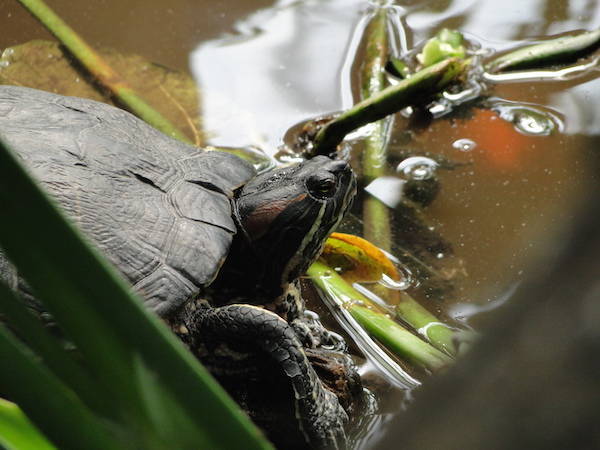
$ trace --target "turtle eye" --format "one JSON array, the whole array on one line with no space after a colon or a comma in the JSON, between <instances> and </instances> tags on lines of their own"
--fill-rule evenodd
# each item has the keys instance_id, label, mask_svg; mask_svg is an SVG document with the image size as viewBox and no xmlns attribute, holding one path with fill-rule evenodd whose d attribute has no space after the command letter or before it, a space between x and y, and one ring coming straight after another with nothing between
<instances>
[{"instance_id":1,"label":"turtle eye","mask_svg":"<svg viewBox=\"0 0 600 450\"><path fill-rule=\"evenodd\" d=\"M328 198L332 196L335 192L337 185L337 178L331 172L326 174L315 174L310 176L307 180L307 187L311 195L317 198L322 199Z\"/></svg>"}]
</instances>

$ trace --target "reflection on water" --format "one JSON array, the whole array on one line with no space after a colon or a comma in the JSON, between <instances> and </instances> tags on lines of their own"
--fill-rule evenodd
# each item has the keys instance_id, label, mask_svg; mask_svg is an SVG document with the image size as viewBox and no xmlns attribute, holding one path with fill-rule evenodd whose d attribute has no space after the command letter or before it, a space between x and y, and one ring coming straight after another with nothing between
<instances>
[{"instance_id":1,"label":"reflection on water","mask_svg":"<svg viewBox=\"0 0 600 450\"><path fill-rule=\"evenodd\" d=\"M294 123L319 114L344 108L340 91L340 75L355 26L365 6L364 0L337 0L325 2L280 0L273 8L259 11L236 24L236 33L203 43L191 54L190 63L193 73L204 92L203 110L205 115L205 127L209 134L214 134L213 142L224 145L258 145L272 153L278 146L286 130Z\"/></svg>"},{"instance_id":2,"label":"reflection on water","mask_svg":"<svg viewBox=\"0 0 600 450\"><path fill-rule=\"evenodd\" d=\"M503 73L499 74L495 74L483 73L483 79L496 83L506 83L511 82L522 83L528 81L547 81L554 82L558 80L569 80L584 76L588 76L590 71L599 70L600 57L596 57L587 63L553 70L541 70Z\"/></svg>"},{"instance_id":3,"label":"reflection on water","mask_svg":"<svg viewBox=\"0 0 600 450\"><path fill-rule=\"evenodd\" d=\"M472 140L468 138L462 138L458 139L452 143L452 147L453 147L461 151L466 152L473 150L476 146L478 144Z\"/></svg>"},{"instance_id":4,"label":"reflection on water","mask_svg":"<svg viewBox=\"0 0 600 450\"><path fill-rule=\"evenodd\" d=\"M530 40L548 35L557 34L579 29L596 29L600 23L600 6L596 0L561 0L557 1L547 0L503 0L500 6L496 0L467 0L455 1L435 0L420 3L411 7L415 3L408 1L397 2L409 8L407 23L415 35L415 42L425 39L434 34L434 30L445 27L456 28L474 36L485 45L501 51L515 46L515 41Z\"/></svg>"},{"instance_id":5,"label":"reflection on water","mask_svg":"<svg viewBox=\"0 0 600 450\"><path fill-rule=\"evenodd\" d=\"M436 175L436 171L438 167L438 163L430 158L418 156L414 156L405 159L397 165L396 170L398 173L408 180L422 180L434 178Z\"/></svg>"},{"instance_id":6,"label":"reflection on water","mask_svg":"<svg viewBox=\"0 0 600 450\"><path fill-rule=\"evenodd\" d=\"M390 176L382 176L375 179L364 188L365 192L373 196L390 208L394 208L399 205L403 198L402 192L405 181L399 178Z\"/></svg>"},{"instance_id":7,"label":"reflection on water","mask_svg":"<svg viewBox=\"0 0 600 450\"><path fill-rule=\"evenodd\" d=\"M425 246L424 253L411 256L424 265L439 264L434 269L456 279L456 291L444 301L412 293L432 311L469 322L507 300L543 241L559 228L573 213L592 176L586 165L587 152L597 143L600 124L596 106L600 101L600 87L594 59L586 65L551 71L484 76L482 80L491 83L491 91L475 79L469 89L457 94L448 94L433 115L444 116L457 102L477 98L481 93L492 94L485 109L467 110L466 115L434 120L430 126L406 133L406 120L399 116L395 122L388 173L365 186L362 195L373 195L389 207L394 216L395 251L402 255L415 239L406 234L415 233L414 223L406 221L406 185L409 181L434 179L441 187L431 205L418 210L430 233L439 233L446 244ZM369 2L333 0L328 2L302 1L282 1L237 23L235 32L200 44L191 57L191 67L204 92L205 125L215 142L226 145L254 144L273 154L281 143L282 136L293 124L348 107L355 95L356 83L350 70L359 68L355 60ZM596 1L557 2L506 0L499 9L497 1L454 1L394 2L392 51L399 55L445 26L462 30L481 56L515 47L520 41L579 29L600 27L600 10ZM369 131L366 127L352 136L352 140ZM389 372L390 368L378 362L379 371ZM359 343L367 337L355 331ZM387 400L399 403L402 397L391 397ZM371 361L387 361L375 355Z\"/></svg>"},{"instance_id":8,"label":"reflection on water","mask_svg":"<svg viewBox=\"0 0 600 450\"><path fill-rule=\"evenodd\" d=\"M549 104L564 115L566 120L564 133L571 135L579 135L596 136L600 135L600 113L597 108L591 107L591 105L600 105L600 91L597 80L590 80L589 82L576 86L571 87L562 91L552 93L549 97Z\"/></svg>"}]
</instances>

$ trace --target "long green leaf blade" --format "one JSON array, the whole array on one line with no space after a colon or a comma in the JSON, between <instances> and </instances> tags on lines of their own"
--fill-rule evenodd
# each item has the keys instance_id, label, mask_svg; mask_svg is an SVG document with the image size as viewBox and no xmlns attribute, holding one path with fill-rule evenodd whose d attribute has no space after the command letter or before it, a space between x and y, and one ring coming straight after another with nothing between
<instances>
[{"instance_id":1,"label":"long green leaf blade","mask_svg":"<svg viewBox=\"0 0 600 450\"><path fill-rule=\"evenodd\" d=\"M54 35L97 80L123 102L130 111L151 125L164 133L189 144L194 145L182 132L165 117L142 98L137 93L100 55L59 16L41 0L19 0L20 3Z\"/></svg>"},{"instance_id":2,"label":"long green leaf blade","mask_svg":"<svg viewBox=\"0 0 600 450\"><path fill-rule=\"evenodd\" d=\"M57 450L39 431L29 420L17 405L0 398L0 449L3 445L9 450Z\"/></svg>"},{"instance_id":3,"label":"long green leaf blade","mask_svg":"<svg viewBox=\"0 0 600 450\"><path fill-rule=\"evenodd\" d=\"M6 362L0 372L0 385L10 397L16 400L27 415L60 449L77 450L84 448L91 450L122 449L127 448L120 444L73 393L39 363L34 355L2 326L0 326L0 361Z\"/></svg>"},{"instance_id":4,"label":"long green leaf blade","mask_svg":"<svg viewBox=\"0 0 600 450\"><path fill-rule=\"evenodd\" d=\"M26 310L23 299L19 298L10 288L0 281L0 311L8 324L18 331L18 335L42 360L51 371L75 391L88 407L108 413L111 407L109 402L99 394L98 389L94 385L89 373L72 359L54 337L44 329L39 320Z\"/></svg>"},{"instance_id":5,"label":"long green leaf blade","mask_svg":"<svg viewBox=\"0 0 600 450\"><path fill-rule=\"evenodd\" d=\"M0 220L0 245L28 282L36 294L48 307L68 335L72 338L87 360L109 384L126 386L126 397L133 405L134 410L139 413L144 407L134 386L133 365L135 353L139 354L149 369L157 373L166 390L195 422L213 448L237 448L242 442L245 449L271 448L268 442L200 364L158 319L146 311L139 300L134 299L126 283L94 250L87 246L79 234L62 216L45 195L30 178L4 144L0 144L0 207L8 220Z\"/></svg>"}]
</instances>

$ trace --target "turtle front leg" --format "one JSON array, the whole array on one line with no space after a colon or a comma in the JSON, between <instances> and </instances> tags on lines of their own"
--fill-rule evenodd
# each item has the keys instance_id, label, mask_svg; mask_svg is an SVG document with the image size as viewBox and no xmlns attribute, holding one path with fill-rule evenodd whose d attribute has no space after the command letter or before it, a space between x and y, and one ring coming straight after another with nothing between
<instances>
[{"instance_id":1,"label":"turtle front leg","mask_svg":"<svg viewBox=\"0 0 600 450\"><path fill-rule=\"evenodd\" d=\"M256 306L236 304L214 308L204 301L196 301L185 307L172 327L193 352L213 373L242 405L247 407L253 416L253 400L257 394L239 389L239 383L257 386L266 391L258 395L270 398L282 395L272 391L277 384L277 378L283 378L293 393L292 406L294 410L291 415L297 419L299 428L307 443L313 448L344 448L346 441L344 426L349 418L335 395L325 388L307 359L301 343L290 325L276 314ZM281 438L269 435L276 443ZM297 443L299 448L305 447L305 443ZM286 442L284 447L290 447L290 443Z\"/></svg>"}]
</instances>

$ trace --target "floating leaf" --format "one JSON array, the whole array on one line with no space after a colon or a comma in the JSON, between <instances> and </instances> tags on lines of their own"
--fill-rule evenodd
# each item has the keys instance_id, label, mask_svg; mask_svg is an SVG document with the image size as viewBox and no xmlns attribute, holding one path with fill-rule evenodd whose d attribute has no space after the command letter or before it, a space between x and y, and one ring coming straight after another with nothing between
<instances>
[{"instance_id":1,"label":"floating leaf","mask_svg":"<svg viewBox=\"0 0 600 450\"><path fill-rule=\"evenodd\" d=\"M35 40L5 49L0 58L0 84L9 84L29 87L65 95L81 97L114 104L112 99L108 93L100 89L59 44L51 41ZM198 90L194 80L186 73L172 70L150 62L140 56L123 54L111 49L98 49L103 58L150 104L187 134L196 145L201 145L203 140L200 124Z\"/></svg>"},{"instance_id":2,"label":"floating leaf","mask_svg":"<svg viewBox=\"0 0 600 450\"><path fill-rule=\"evenodd\" d=\"M397 282L400 278L397 269L387 256L377 247L366 240L354 235L339 233L333 233L326 242L319 264L309 270L309 274L314 277L326 277L326 280L314 280L323 290L327 285L327 291L330 296L335 295L339 297L333 300L339 305L345 304L351 311L352 315L367 329L371 326L377 328L382 326L392 334L396 333L396 327L389 324L394 321L389 318L374 319L379 315L378 311L366 312L362 310L352 311L355 301L362 305L372 306L369 300L356 292L350 285L356 282L368 282L381 281L383 273ZM405 292L399 292L394 290L392 295L386 297L387 303L400 319L411 326L435 347L450 355L455 355L454 330L432 314ZM323 262L335 269L347 284L343 286L328 274L326 276ZM392 342L396 342L397 338L390 338ZM403 353L397 348L394 352ZM380 324L374 326L373 320ZM395 345L386 341L386 345ZM387 338L380 338L385 342Z\"/></svg>"},{"instance_id":3,"label":"floating leaf","mask_svg":"<svg viewBox=\"0 0 600 450\"><path fill-rule=\"evenodd\" d=\"M331 267L335 267L343 278L349 283L360 282L376 282L381 280L383 273L394 280L399 280L400 277L394 265L384 253L377 247L368 241L358 236L342 233L333 233L326 242L321 257Z\"/></svg>"}]
</instances>

